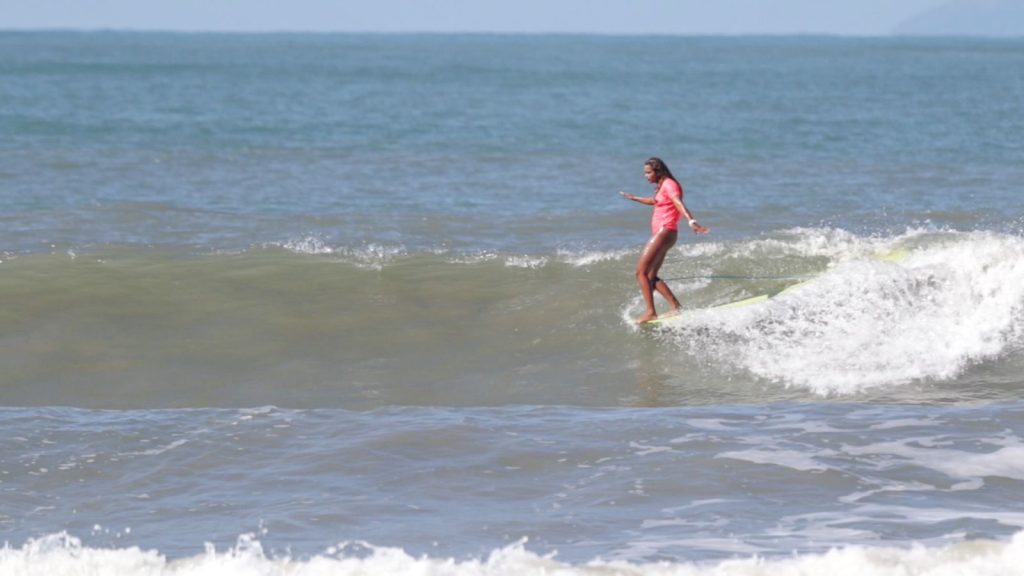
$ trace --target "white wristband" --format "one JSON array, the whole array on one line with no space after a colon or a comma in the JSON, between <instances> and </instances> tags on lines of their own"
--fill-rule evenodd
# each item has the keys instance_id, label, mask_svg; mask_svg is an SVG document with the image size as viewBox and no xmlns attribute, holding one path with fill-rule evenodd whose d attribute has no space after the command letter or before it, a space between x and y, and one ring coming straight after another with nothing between
<instances>
[{"instance_id":1,"label":"white wristband","mask_svg":"<svg viewBox=\"0 0 1024 576\"><path fill-rule=\"evenodd\" d=\"M688 220L688 224L691 228L697 221L696 220L691 218L691 219Z\"/></svg>"}]
</instances>

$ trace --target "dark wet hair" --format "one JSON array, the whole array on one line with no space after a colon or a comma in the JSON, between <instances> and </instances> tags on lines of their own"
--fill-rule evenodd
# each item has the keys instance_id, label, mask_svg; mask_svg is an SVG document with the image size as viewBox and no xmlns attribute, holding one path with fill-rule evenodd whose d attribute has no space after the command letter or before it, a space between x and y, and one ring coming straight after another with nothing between
<instances>
[{"instance_id":1,"label":"dark wet hair","mask_svg":"<svg viewBox=\"0 0 1024 576\"><path fill-rule=\"evenodd\" d=\"M666 177L676 180L664 161L657 157L650 157L644 164L645 166L649 166L653 171L659 181Z\"/></svg>"}]
</instances>

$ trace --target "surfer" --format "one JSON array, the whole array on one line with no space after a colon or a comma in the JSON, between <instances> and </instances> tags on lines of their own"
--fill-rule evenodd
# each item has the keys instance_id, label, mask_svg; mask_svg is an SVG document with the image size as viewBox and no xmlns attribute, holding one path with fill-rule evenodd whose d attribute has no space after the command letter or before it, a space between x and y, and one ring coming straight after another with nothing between
<instances>
[{"instance_id":1,"label":"surfer","mask_svg":"<svg viewBox=\"0 0 1024 576\"><path fill-rule=\"evenodd\" d=\"M681 186L661 159L653 156L644 163L644 175L648 182L654 184L654 194L649 197L639 197L628 192L619 192L624 198L643 204L653 206L651 225L652 236L646 245L635 268L635 273L646 307L645 313L637 320L637 325L657 318L653 294L657 290L670 305L673 313L678 312L680 304L666 283L657 276L668 252L676 243L678 236L678 223L681 217L686 219L689 227L694 233L701 234L709 232L709 228L699 225L683 202L683 192Z\"/></svg>"}]
</instances>

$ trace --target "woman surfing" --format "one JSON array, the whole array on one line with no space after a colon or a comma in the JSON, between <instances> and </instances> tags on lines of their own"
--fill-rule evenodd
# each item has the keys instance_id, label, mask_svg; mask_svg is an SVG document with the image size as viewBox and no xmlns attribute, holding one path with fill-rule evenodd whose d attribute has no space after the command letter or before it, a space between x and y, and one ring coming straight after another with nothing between
<instances>
[{"instance_id":1,"label":"woman surfing","mask_svg":"<svg viewBox=\"0 0 1024 576\"><path fill-rule=\"evenodd\" d=\"M652 236L646 245L636 265L635 274L646 308L645 312L635 323L642 324L657 318L653 294L656 290L670 304L672 313L677 313L681 305L666 283L657 276L668 252L675 244L678 238L678 223L681 218L685 218L690 229L697 234L708 233L709 229L699 224L683 202L683 193L682 188L669 169L660 158L652 157L644 163L644 175L648 182L654 184L654 194L649 197L639 197L628 192L619 192L624 198L653 207L651 226Z\"/></svg>"}]
</instances>

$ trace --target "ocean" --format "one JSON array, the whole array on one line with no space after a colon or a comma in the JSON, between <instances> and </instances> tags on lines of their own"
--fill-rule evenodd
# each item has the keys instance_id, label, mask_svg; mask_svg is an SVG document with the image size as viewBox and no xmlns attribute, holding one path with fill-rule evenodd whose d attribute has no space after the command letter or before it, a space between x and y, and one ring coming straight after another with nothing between
<instances>
[{"instance_id":1,"label":"ocean","mask_svg":"<svg viewBox=\"0 0 1024 576\"><path fill-rule=\"evenodd\" d=\"M1024 115L1024 39L382 34L205 34L0 31L0 427L0 575L118 574L719 575L733 574L1024 575ZM648 156L662 157L683 185L687 205L711 234L682 232L661 273L687 309L682 319L659 329L633 325L643 306L632 273L648 234L649 208L623 200L618 191L651 194L641 169ZM760 294L776 296L741 308L718 306Z\"/></svg>"}]
</instances>

